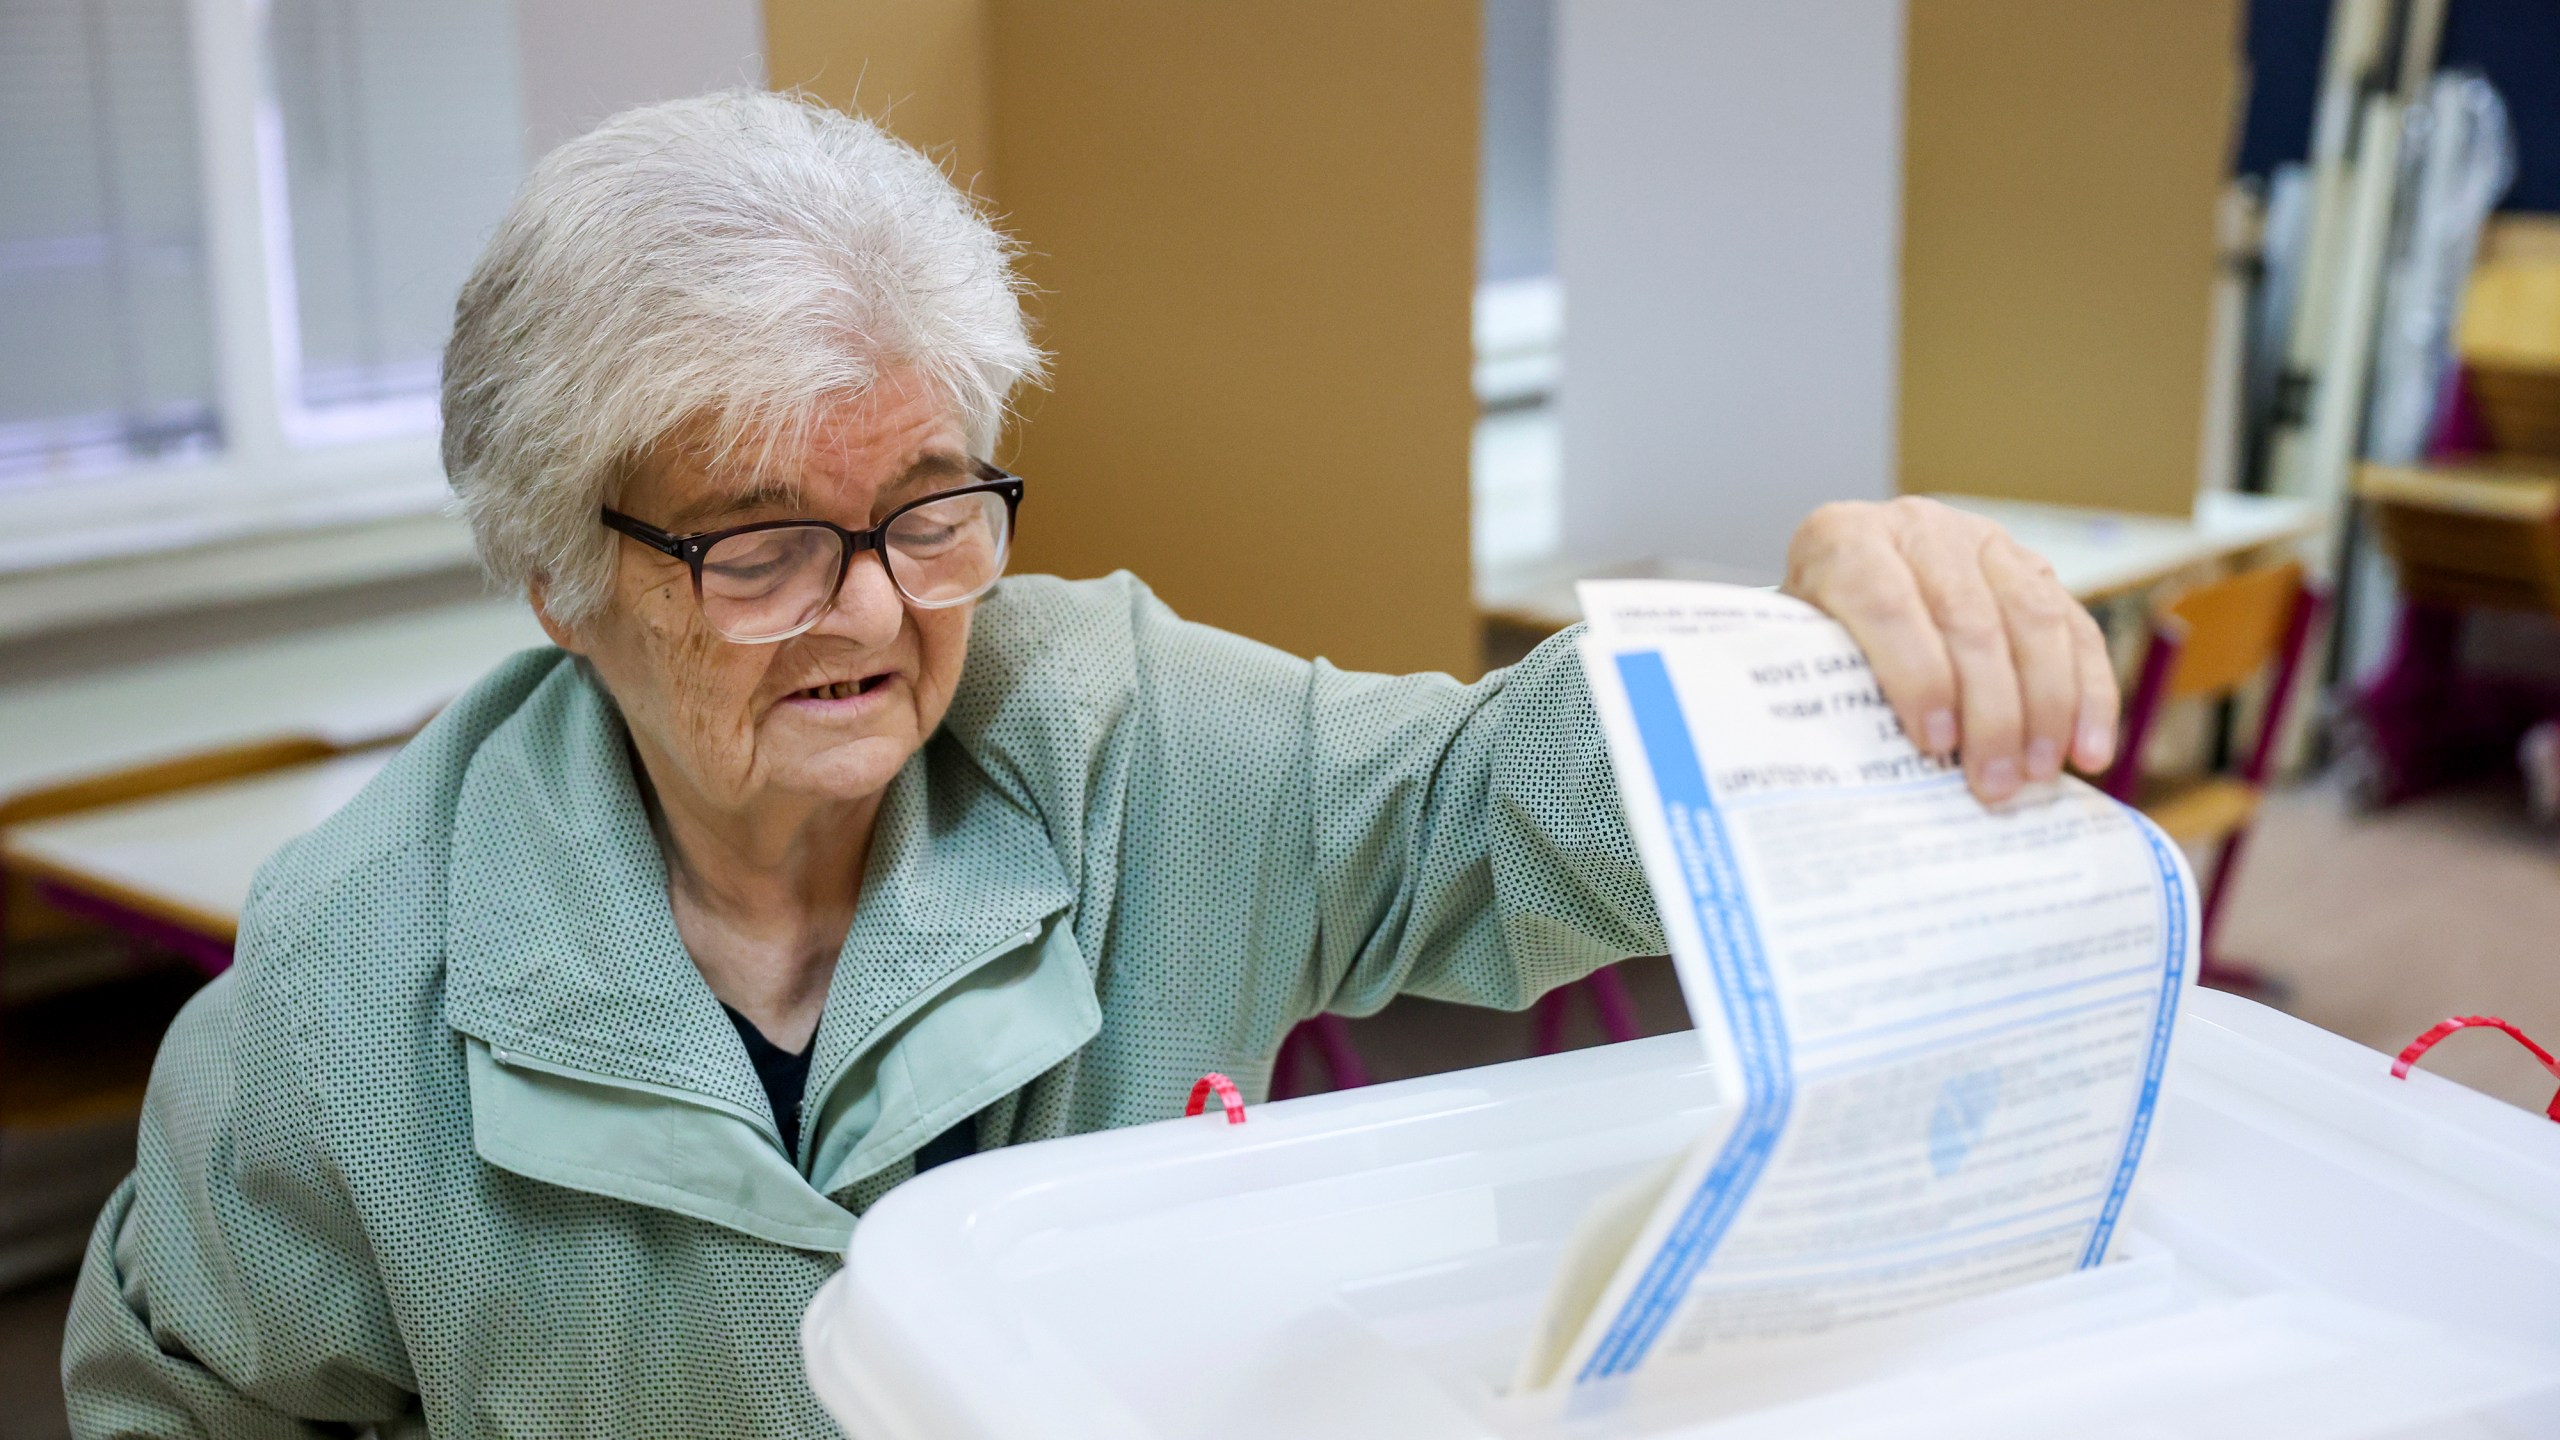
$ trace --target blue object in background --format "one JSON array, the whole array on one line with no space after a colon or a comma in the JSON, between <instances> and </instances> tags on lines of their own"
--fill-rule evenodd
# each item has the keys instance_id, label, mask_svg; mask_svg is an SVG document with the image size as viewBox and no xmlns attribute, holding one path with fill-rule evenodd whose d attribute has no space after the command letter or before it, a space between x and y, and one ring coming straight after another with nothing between
<instances>
[{"instance_id":1,"label":"blue object in background","mask_svg":"<svg viewBox=\"0 0 2560 1440\"><path fill-rule=\"evenodd\" d=\"M2451 0L2438 56L2438 67L2473 69L2485 74L2506 102L2517 137L2518 175L2501 208L2516 211L2560 211L2560 0ZM2246 44L2251 76L2237 164L2239 173L2265 178L2277 164L2307 159L2330 10L2329 0L2250 0Z\"/></svg>"}]
</instances>

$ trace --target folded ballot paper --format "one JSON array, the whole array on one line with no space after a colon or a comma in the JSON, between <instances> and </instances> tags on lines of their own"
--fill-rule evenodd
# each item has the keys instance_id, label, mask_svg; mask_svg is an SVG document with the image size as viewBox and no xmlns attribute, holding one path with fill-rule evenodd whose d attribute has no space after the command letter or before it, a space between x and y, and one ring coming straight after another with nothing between
<instances>
[{"instance_id":1,"label":"folded ballot paper","mask_svg":"<svg viewBox=\"0 0 2560 1440\"><path fill-rule=\"evenodd\" d=\"M1648 1367L1685 1358L1734 1361L2105 1262L2142 1155L2196 943L2194 884L2179 850L2139 815L2075 780L1995 811L1905 738L1848 632L1808 605L1773 593L1715 585L1620 580L1582 585L1585 661L1634 834L1691 1011L1725 1095L1710 1129L1671 1166L1598 1205L1571 1244L1518 1380L1521 1389L1569 1386L1596 1399Z\"/></svg>"}]
</instances>

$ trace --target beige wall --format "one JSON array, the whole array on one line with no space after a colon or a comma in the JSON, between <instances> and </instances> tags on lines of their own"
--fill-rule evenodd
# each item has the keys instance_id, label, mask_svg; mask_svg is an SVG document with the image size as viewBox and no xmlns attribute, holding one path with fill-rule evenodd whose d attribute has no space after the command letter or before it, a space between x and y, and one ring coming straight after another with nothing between
<instances>
[{"instance_id":1,"label":"beige wall","mask_svg":"<svg viewBox=\"0 0 2560 1440\"><path fill-rule=\"evenodd\" d=\"M1186 614L1353 667L1469 671L1477 648L1468 577L1469 309L1473 283L1479 26L1476 0L1266 0L1209 6L1185 0L990 0L850 5L837 0L765 0L771 82L888 112L893 129L928 148L947 143L1027 248L1041 338L1056 354L1052 390L1028 396L1011 459L1030 479L1019 565L1080 576L1129 567Z\"/></svg>"},{"instance_id":2,"label":"beige wall","mask_svg":"<svg viewBox=\"0 0 2560 1440\"><path fill-rule=\"evenodd\" d=\"M764 0L766 73L774 89L802 89L830 105L879 118L896 134L941 159L954 176L984 194L991 122L987 101L989 0Z\"/></svg>"},{"instance_id":3,"label":"beige wall","mask_svg":"<svg viewBox=\"0 0 2560 1440\"><path fill-rule=\"evenodd\" d=\"M1908 491L1951 490L2183 515L2193 505L2202 421L2217 192L2227 167L2238 68L2239 0L1912 0L1909 4L1899 441L1901 486Z\"/></svg>"}]
</instances>

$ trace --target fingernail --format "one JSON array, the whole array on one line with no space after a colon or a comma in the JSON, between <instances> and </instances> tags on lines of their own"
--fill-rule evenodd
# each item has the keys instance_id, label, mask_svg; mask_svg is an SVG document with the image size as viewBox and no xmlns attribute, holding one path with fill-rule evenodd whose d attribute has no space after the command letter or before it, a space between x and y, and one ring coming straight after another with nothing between
<instances>
[{"instance_id":1,"label":"fingernail","mask_svg":"<svg viewBox=\"0 0 2560 1440\"><path fill-rule=\"evenodd\" d=\"M1995 801L2005 799L2015 792L2020 784L2016 761L2003 757L1986 762L1980 773L1979 790L1985 798Z\"/></svg>"},{"instance_id":2,"label":"fingernail","mask_svg":"<svg viewBox=\"0 0 2560 1440\"><path fill-rule=\"evenodd\" d=\"M2060 769L2060 754L2058 745L2051 739L2040 737L2031 741L2026 752L2026 769L2029 779L2040 782L2052 780L2058 776Z\"/></svg>"},{"instance_id":3,"label":"fingernail","mask_svg":"<svg viewBox=\"0 0 2560 1440\"><path fill-rule=\"evenodd\" d=\"M1930 712L1924 719L1924 747L1934 755L1946 755L1955 748L1957 741L1956 721L1952 711L1941 709Z\"/></svg>"},{"instance_id":4,"label":"fingernail","mask_svg":"<svg viewBox=\"0 0 2560 1440\"><path fill-rule=\"evenodd\" d=\"M2092 768L2104 765L2112 758L2115 742L2115 728L2111 721L2094 719L2081 724L2076 744L2077 753L2087 761Z\"/></svg>"}]
</instances>

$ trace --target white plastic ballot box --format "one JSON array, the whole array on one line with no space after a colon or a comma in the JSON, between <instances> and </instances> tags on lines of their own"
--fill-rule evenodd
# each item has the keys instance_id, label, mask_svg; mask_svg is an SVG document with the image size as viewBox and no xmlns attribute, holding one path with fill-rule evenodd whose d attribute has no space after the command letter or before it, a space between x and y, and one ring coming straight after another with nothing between
<instances>
[{"instance_id":1,"label":"white plastic ballot box","mask_svg":"<svg viewBox=\"0 0 2560 1440\"><path fill-rule=\"evenodd\" d=\"M1964 1437L2560 1437L2560 1125L2426 1074L2393 1080L2385 1057L2249 1001L2201 991L2189 1003L2135 1204L2113 1260L2092 1269L1730 1364L1649 1369L1603 1395L1503 1393L1567 1236L1590 1203L1693 1140L1717 1094L1694 1037L1684 1034L1259 1107L1239 1126L1216 1114L996 1151L938 1169L890 1193L858 1225L845 1267L815 1298L802 1332L811 1386L855 1440L1028 1437L1396 1437Z\"/></svg>"}]
</instances>

